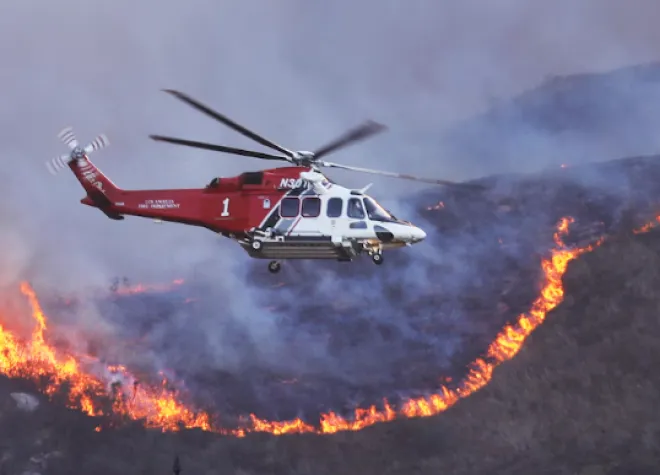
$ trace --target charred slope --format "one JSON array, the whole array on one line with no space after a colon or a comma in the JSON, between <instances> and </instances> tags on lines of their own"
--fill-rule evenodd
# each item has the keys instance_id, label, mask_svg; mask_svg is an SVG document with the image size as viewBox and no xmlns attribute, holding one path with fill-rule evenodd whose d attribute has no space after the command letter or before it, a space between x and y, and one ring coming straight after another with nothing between
<instances>
[{"instance_id":1,"label":"charred slope","mask_svg":"<svg viewBox=\"0 0 660 475\"><path fill-rule=\"evenodd\" d=\"M505 324L527 310L539 293L540 261L553 245L552 238L556 223L565 216L576 218L566 242L582 244L639 227L659 213L655 203L660 203L660 157L650 156L587 165L531 175L494 177L484 180L490 189L481 195L449 189L431 192L415 197L421 225L430 233L426 244L388 254L384 266L375 266L367 259L353 263L291 262L277 279L283 284L272 291L272 278L261 262L254 263L254 279L264 286L257 298L276 308L281 317L276 328L296 342L329 337L324 356L316 365L304 344L284 351L278 357L309 355L304 364L275 367L262 360L248 367L248 356L240 363L246 367L228 384L238 390L222 395L215 404L253 412L264 418L295 418L302 412L304 419L314 423L320 407L350 415L356 402L362 407L378 404L384 395L393 402L402 397L416 397L436 387L438 376L460 379L466 365L482 353ZM255 369L278 375L280 380L299 379L297 384L284 386L275 378L272 385L262 381ZM208 388L208 380L199 382Z\"/></svg>"},{"instance_id":2,"label":"charred slope","mask_svg":"<svg viewBox=\"0 0 660 475\"><path fill-rule=\"evenodd\" d=\"M660 420L655 416L660 398L660 379L657 368L660 357L660 294L660 233L652 231L648 234L619 236L570 264L564 279L565 299L547 318L514 359L496 369L491 384L437 417L382 424L357 433L341 433L334 436L249 436L244 439L230 439L193 431L173 435L143 430L138 424L116 431L94 433L92 421L56 405L43 404L35 413L23 414L6 402L9 383L2 381L2 453L13 455L4 462L10 474L27 466L30 456L60 451L63 456L50 459L42 473L166 473L176 453L180 454L184 473L273 473L284 474L385 473L526 474L530 473L581 474L655 473L660 459Z\"/></svg>"}]
</instances>

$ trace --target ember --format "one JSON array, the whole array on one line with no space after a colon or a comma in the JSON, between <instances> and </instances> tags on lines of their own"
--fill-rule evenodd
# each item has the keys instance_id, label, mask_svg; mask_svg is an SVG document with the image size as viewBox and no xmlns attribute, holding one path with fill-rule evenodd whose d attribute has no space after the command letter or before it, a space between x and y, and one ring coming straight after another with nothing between
<instances>
[{"instance_id":1,"label":"ember","mask_svg":"<svg viewBox=\"0 0 660 475\"><path fill-rule=\"evenodd\" d=\"M444 208L445 206L443 202L440 202L436 204L437 205L427 207L427 210L439 210Z\"/></svg>"},{"instance_id":2,"label":"ember","mask_svg":"<svg viewBox=\"0 0 660 475\"><path fill-rule=\"evenodd\" d=\"M122 287L120 287L119 282L115 281L110 289L115 293L121 295L130 295L148 292L166 292L170 291L174 288L180 286L184 283L184 279L177 279L168 284L160 285L144 285L142 284L132 285L124 278Z\"/></svg>"}]
</instances>

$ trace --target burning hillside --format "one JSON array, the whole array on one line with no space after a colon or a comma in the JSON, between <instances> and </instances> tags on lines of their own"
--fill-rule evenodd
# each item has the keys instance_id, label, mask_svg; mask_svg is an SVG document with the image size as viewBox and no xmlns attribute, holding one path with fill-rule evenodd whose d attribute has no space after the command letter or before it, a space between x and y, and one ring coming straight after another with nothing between
<instances>
[{"instance_id":1,"label":"burning hillside","mask_svg":"<svg viewBox=\"0 0 660 475\"><path fill-rule=\"evenodd\" d=\"M517 355L528 337L565 298L562 280L570 262L591 251L629 225L628 233L643 236L660 223L658 218L641 221L653 213L653 207L638 207L633 217L627 217L627 207L636 197L628 195L629 202L611 208L611 195L591 191L586 202L574 176L569 181L561 174L552 188L545 182L535 183L533 178L509 188L508 200L495 200L491 194L483 202L463 201L461 196L438 196L421 211L437 226L448 254L458 239L475 243L489 236L493 239L470 250L479 267L507 265L497 285L486 279L476 288L419 286L412 302L391 285L391 274L369 277L372 267L357 268L370 286L379 281L378 291L388 288L391 293L383 305L392 305L392 298L400 302L398 317L420 331L415 336L416 345L424 345L423 336L436 340L439 347L448 342L438 335L447 331L444 300L449 295L478 315L491 309L490 319L456 323L455 332L479 325L473 334L477 337L450 358L450 371L431 357L425 367L411 363L403 367L407 373L390 386L377 378L364 383L374 394L356 409L342 407L340 398L355 394L344 379L318 379L315 374L274 374L280 394L259 381L272 409L280 405L308 404L321 399L317 412L310 411L297 417L270 417L259 403L245 409L218 404L218 397L243 397L239 387L218 383L217 374L206 368L182 372L180 367L161 374L110 359L103 349L88 353L79 347L61 344L57 315L76 305L75 297L54 301L49 295L40 295L25 282L17 291L29 310L20 312L18 305L0 314L0 372L10 377L31 380L47 397L92 417L97 431L105 437L138 425L170 433L186 428L199 428L210 437L217 433L241 438L251 431L272 434L357 432L381 422L405 419L421 419L442 412L463 398L467 404L481 394L501 390L501 383L494 382L495 388L489 390L494 368ZM191 308L196 313L205 299L194 293L188 281L177 280L168 284L147 286L118 281L101 300L111 302L116 311L137 306L149 310L159 321L168 320L167 308ZM291 296L310 291L305 281L305 264L292 267L271 289L263 288L264 299L298 319L277 321L282 327L291 324L306 336L310 327L333 321L332 306L326 305L324 319L306 320L311 304L298 298L299 308L285 307ZM644 184L653 174L652 161L641 159L615 163L611 174L635 181L636 188L653 192L652 183ZM154 343L154 322L144 322L135 311L120 323L128 328L130 320L139 321L136 348L147 352ZM538 225L552 217L552 213L534 214L531 222L518 219L521 207L547 206L552 200L552 212L575 211L556 221L554 229ZM335 311L348 315L353 323L365 318L348 293ZM387 263L403 267L422 262L412 253L398 255ZM341 338L345 318L332 328L333 337ZM396 387L415 388L422 394L396 393ZM400 422L384 425L397 433L407 426ZM343 267L328 264L329 272L344 273ZM446 415L456 425L455 414L465 410L457 408ZM524 197L525 189L534 191L537 201ZM430 264L436 271L449 264L441 261ZM356 285L354 275L343 279L344 285ZM383 365L382 371L395 375L396 367ZM256 373L245 370L240 377L247 381ZM322 399L329 385L337 392ZM398 340L393 339L387 351L394 352ZM530 233L513 236L513 227ZM210 398L198 397L205 390L214 392ZM410 361L411 354L402 354L402 362ZM274 293L283 293L279 300L272 298ZM639 166L648 167L645 173L639 173ZM461 311L462 321L470 315ZM206 381L198 379L206 371ZM375 320L380 326L388 321Z\"/></svg>"},{"instance_id":2,"label":"burning hillside","mask_svg":"<svg viewBox=\"0 0 660 475\"><path fill-rule=\"evenodd\" d=\"M148 427L158 427L169 430L182 426L210 429L207 415L194 415L176 399L176 393L167 391L165 379L162 388L141 388L138 380L133 377L121 366L103 366L97 359L84 355L75 355L61 352L47 342L47 319L32 288L25 282L20 290L29 301L34 321L34 329L30 338L21 341L4 327L0 327L0 371L7 376L31 379L39 385L45 394L51 396L65 387L68 394L70 407L76 407L91 416L103 416L110 412L114 414L144 421ZM109 399L110 406L104 403L103 399ZM4 321L12 321L5 317Z\"/></svg>"},{"instance_id":3,"label":"burning hillside","mask_svg":"<svg viewBox=\"0 0 660 475\"><path fill-rule=\"evenodd\" d=\"M523 344L524 340L543 320L548 312L562 301L563 294L561 279L569 261L592 248L566 249L560 238L567 233L571 218L561 220L555 236L556 248L552 250L549 258L543 260L544 281L540 293L529 312L520 316L516 324L505 327L488 349L486 356L475 361L465 379L455 388L442 387L438 393L430 397L409 400L399 408L394 408L385 400L383 410L375 406L356 410L352 421L333 413L322 414L318 428L308 424L299 419L288 421L264 421L250 414L250 424L231 430L212 424L212 418L208 414L190 409L179 399L177 392L168 390L164 380L162 388L143 386L122 366L104 366L88 356L61 353L47 341L47 320L35 294L28 284L21 285L21 292L29 301L35 326L30 339L20 341L6 329L0 327L1 347L0 371L8 376L32 379L40 385L45 394L52 395L66 384L70 404L91 416L107 416L110 411L113 415L144 421L147 427L158 427L164 430L175 430L183 427L217 431L241 436L247 431L261 431L277 434L293 432L310 432L331 433L347 430L358 430L376 423L393 420L397 417L417 417L437 414L488 383L494 367L514 356Z\"/></svg>"},{"instance_id":4,"label":"burning hillside","mask_svg":"<svg viewBox=\"0 0 660 475\"><path fill-rule=\"evenodd\" d=\"M318 295L304 279L305 265L292 267L270 290L262 288L263 297L289 317L278 322L279 327L291 326L300 335L328 334L351 365L359 368L350 345L370 345L374 334L390 335L386 351L400 358L377 368L365 365L365 376L356 371L354 380L323 374L324 367L301 373L264 368L261 380L254 371L239 371L223 384L222 374L212 368L191 366L188 358L166 375L135 368L127 361L113 359L132 338L137 351L152 351L154 325L170 325L166 312L185 304L192 308L185 318L198 320L197 297L191 297L183 279L160 285L137 284L116 280L110 289L115 312L127 315L119 326L136 331L103 343L121 348L112 356L111 350L82 351L80 347L62 345L60 337L53 337L58 323L49 321L34 290L27 283L21 286L22 295L30 303L31 315L2 314L2 374L34 380L47 396L66 392L69 405L99 419L99 427L116 426L126 420L141 420L146 426L167 431L192 428L238 436L252 431L273 433L353 431L399 417L416 417L437 414L488 383L494 367L516 355L524 340L562 300L561 278L570 260L591 249L605 235L631 223L623 218L625 204L612 205L622 192L614 188L581 188L579 170L561 170L554 179L539 181L533 176L504 186L508 194L503 199L494 191L480 201L460 194L435 196L422 213L438 229L441 248L450 257L467 248L469 255L454 257L458 261L433 263L405 253L393 256L391 265L416 269L415 280L422 273L446 269L455 281L465 276L465 284L452 288L444 279L440 290L418 286L415 292L400 293L392 284L406 285L405 280L390 281L391 273L378 276L378 295L389 295L386 301L369 307L381 311L395 299L402 313L393 324L381 317L365 315L352 298L363 289L354 276L343 276L345 285L357 293L343 291L339 298L321 305L324 319L305 320L319 301L334 295ZM631 186L646 196L655 192L655 171L651 159L634 159L602 166L594 179L594 170L588 170L590 180ZM487 275L501 274L502 278L474 282L475 274L451 267L457 263L481 268ZM18 335L11 327L17 320L33 322L30 335ZM541 226L557 212L566 213L555 230ZM454 337L462 335L471 344L460 344L454 353L447 353ZM398 352L397 332L414 336ZM654 211L648 205L637 213L638 220ZM136 299L150 297L136 306L148 313L135 314ZM641 233L652 227L641 222L634 225ZM65 298L64 306L76 306L75 298ZM301 297L307 292L315 297L313 304ZM350 325L362 325L362 331L350 333ZM250 397L250 391L258 391L260 398ZM61 308L51 304L54 313L61 313ZM460 320L451 317L458 307ZM628 194L628 206L636 199Z\"/></svg>"},{"instance_id":5,"label":"burning hillside","mask_svg":"<svg viewBox=\"0 0 660 475\"><path fill-rule=\"evenodd\" d=\"M653 418L647 415L660 387L644 381L647 363L655 361L649 349L658 347L653 338L659 337L644 309L654 303L644 301L655 297L634 283L641 278L650 290L659 283L651 277L656 271L660 241L654 232L605 243L570 266L564 282L569 302L552 311L549 321L533 334L532 341L514 360L495 371L492 382L442 416L381 425L354 433L341 433L331 438L287 437L268 440L253 436L243 444L237 439L192 436L156 437L134 429L102 432L91 438L83 433L70 441L65 428L72 424L71 417L58 416L57 442L39 450L66 450L70 463L54 473L90 473L104 467L108 474L140 469L166 473L176 452L182 454L183 473L203 473L210 470L231 473L239 469L247 473L288 473L296 467L300 473L381 473L388 469L393 473L435 473L452 469L453 473L529 473L541 464L551 473L580 473L581 469L607 473L636 468L638 473L654 473L653 443ZM13 416L5 406L3 426L10 428L12 421L22 420L20 433L52 425L54 407L42 416ZM634 300L622 322L620 312L608 313L603 306L620 306L618 294L608 291L608 285L623 289L625 282L632 283L621 298ZM131 458L124 457L127 442L136 450ZM614 378L613 374L625 366L626 373ZM555 263L564 262L565 255L556 254ZM25 423L36 417L39 425ZM548 297L562 299L560 292ZM53 471L60 465L53 460ZM635 361L631 353L640 353Z\"/></svg>"}]
</instances>

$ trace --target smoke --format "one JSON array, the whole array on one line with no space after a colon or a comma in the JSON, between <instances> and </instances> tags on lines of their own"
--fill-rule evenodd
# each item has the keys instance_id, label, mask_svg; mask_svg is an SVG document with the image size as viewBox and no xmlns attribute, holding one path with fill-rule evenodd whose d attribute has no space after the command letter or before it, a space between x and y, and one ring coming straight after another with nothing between
<instances>
[{"instance_id":1,"label":"smoke","mask_svg":"<svg viewBox=\"0 0 660 475\"><path fill-rule=\"evenodd\" d=\"M69 173L51 179L43 163L65 149L54 135L71 124L82 143L104 131L112 144L90 158L123 188L203 187L213 176L228 176L268 166L262 162L149 142L148 133L160 133L254 148L252 143L158 91L162 88L179 88L287 147L311 150L368 117L387 124L391 131L336 155L337 162L457 180L555 166L569 158L572 165L621 153L645 152L656 146L657 114L639 104L658 93L650 86L637 95L624 93L654 81L637 78L610 84L592 97L587 108L599 103L612 120L604 124L586 116L579 122L601 125L571 133L552 129L547 120L515 105L501 106L494 115L479 115L490 107L539 84L547 75L601 71L658 58L657 1L631 1L624 11L616 1L554 2L511 0L491 5L484 2L332 2L284 1L268 3L192 1L184 3L114 1L106 4L69 0L56 3L34 0L0 5L0 85L3 92L0 151L5 164L2 175L0 286L28 278L39 291L86 296L89 288L107 288L116 276L127 276L133 281L166 281L180 277L193 282L201 297L197 304L181 308L166 300L100 304L90 297L75 313L59 312L52 317L79 331L81 346L91 334L111 342L141 336L143 347L134 358L158 366L188 366L233 373L259 368L296 374L326 375L349 382L395 380L390 365L403 365L402 354L446 368L471 334L481 331L483 316L464 301L469 292L490 292L504 265L530 251L516 236L553 220L538 209L532 218L492 218L494 196L515 193L510 184L471 204L462 198L441 219L473 221L449 231L410 202L409 195L422 189L416 184L338 171L330 174L335 180L357 188L373 181L371 193L397 215L422 224L429 234L427 242L393 255L385 264L295 263L288 270L286 287L271 289L260 262L252 262L234 243L198 229L131 218L118 223L79 203L83 190ZM515 243L503 260L491 259L498 238ZM555 98L546 96L532 111L556 109ZM605 191L611 182L609 178L588 185ZM559 115L560 123L575 114L576 107ZM638 104L632 112L616 100Z\"/></svg>"}]
</instances>

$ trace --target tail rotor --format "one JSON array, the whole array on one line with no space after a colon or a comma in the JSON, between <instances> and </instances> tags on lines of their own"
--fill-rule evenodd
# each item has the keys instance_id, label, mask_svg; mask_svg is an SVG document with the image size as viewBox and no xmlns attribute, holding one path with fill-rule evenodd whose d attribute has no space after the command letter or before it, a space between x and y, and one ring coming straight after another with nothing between
<instances>
[{"instance_id":1,"label":"tail rotor","mask_svg":"<svg viewBox=\"0 0 660 475\"><path fill-rule=\"evenodd\" d=\"M109 141L106 135L100 134L86 146L81 148L77 139L73 131L72 127L67 127L60 132L57 136L61 141L71 149L70 154L61 155L52 159L45 164L51 174L55 175L62 169L68 166L71 161L85 158L85 156L108 146Z\"/></svg>"}]
</instances>

